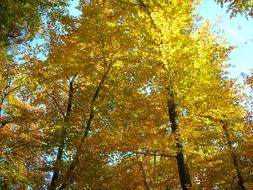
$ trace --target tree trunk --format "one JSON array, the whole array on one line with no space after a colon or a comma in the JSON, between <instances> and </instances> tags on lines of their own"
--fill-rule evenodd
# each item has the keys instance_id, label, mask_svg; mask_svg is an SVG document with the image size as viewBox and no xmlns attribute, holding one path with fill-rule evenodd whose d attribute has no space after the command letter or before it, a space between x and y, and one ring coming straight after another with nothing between
<instances>
[{"instance_id":1,"label":"tree trunk","mask_svg":"<svg viewBox=\"0 0 253 190\"><path fill-rule=\"evenodd\" d=\"M179 175L180 179L181 186L183 190L189 190L192 184L191 185L191 180L190 175L187 164L186 157L183 152L183 147L182 143L178 137L176 146L177 148L177 153L176 157L178 168ZM175 102L173 94L171 94L170 101L168 101L168 110L169 118L171 125L172 131L174 134L179 127L177 121L176 105Z\"/></svg>"},{"instance_id":2,"label":"tree trunk","mask_svg":"<svg viewBox=\"0 0 253 190\"><path fill-rule=\"evenodd\" d=\"M57 181L59 178L60 170L62 163L62 159L64 151L66 134L67 130L66 126L70 125L69 124L69 116L71 112L72 108L73 97L74 93L74 88L73 86L74 80L76 76L72 78L69 83L69 90L67 106L66 114L64 116L63 114L63 119L64 127L62 132L61 133L61 140L59 144L58 149L57 155L56 162L54 166L53 176L52 177L51 182L49 186L48 190L55 190L57 187Z\"/></svg>"},{"instance_id":3,"label":"tree trunk","mask_svg":"<svg viewBox=\"0 0 253 190\"><path fill-rule=\"evenodd\" d=\"M55 190L57 186L56 181L58 180L59 176L60 169L62 161L63 151L64 142L60 144L58 148L58 151L55 165L54 166L54 170L50 185L48 189L49 190Z\"/></svg>"},{"instance_id":4,"label":"tree trunk","mask_svg":"<svg viewBox=\"0 0 253 190\"><path fill-rule=\"evenodd\" d=\"M88 135L91 128L91 124L94 117L94 105L99 95L101 89L109 73L112 63L110 63L101 80L100 81L91 101L90 112L87 122L85 122L84 128L84 132L80 142L78 146L77 145L76 153L73 158L72 163L71 161L70 166L65 175L64 181L59 188L59 190L65 189L66 188L72 183L73 179L74 178L71 178L72 173L75 169L79 162L79 158L82 152L81 147L82 149L82 145ZM105 65L107 65L106 62L105 60Z\"/></svg>"},{"instance_id":5,"label":"tree trunk","mask_svg":"<svg viewBox=\"0 0 253 190\"><path fill-rule=\"evenodd\" d=\"M149 185L147 181L147 177L145 171L142 161L139 161L139 163L142 175L143 179L143 183L145 190L150 190L150 189Z\"/></svg>"},{"instance_id":6,"label":"tree trunk","mask_svg":"<svg viewBox=\"0 0 253 190\"><path fill-rule=\"evenodd\" d=\"M235 152L233 151L232 142L231 142L229 134L227 129L227 125L223 125L223 130L226 136L226 140L228 144L231 155L233 160L233 164L235 168L238 180L238 186L239 186L241 190L246 190L246 188L243 183L243 180L242 175L240 171L238 163Z\"/></svg>"}]
</instances>

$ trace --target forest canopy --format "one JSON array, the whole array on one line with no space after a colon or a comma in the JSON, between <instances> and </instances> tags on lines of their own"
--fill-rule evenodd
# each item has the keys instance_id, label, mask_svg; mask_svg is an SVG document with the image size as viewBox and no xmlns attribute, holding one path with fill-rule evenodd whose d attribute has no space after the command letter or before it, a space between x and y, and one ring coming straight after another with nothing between
<instances>
[{"instance_id":1,"label":"forest canopy","mask_svg":"<svg viewBox=\"0 0 253 190\"><path fill-rule=\"evenodd\" d=\"M253 74L245 75L243 84L227 76L229 55L233 48L217 33L213 31L211 22L200 18L195 12L201 1L190 0L186 1L178 0L81 0L78 7L81 13L80 17L73 17L67 13L68 1L8 1L0 2L0 13L3 18L0 28L0 156L0 189L43 189L54 190L58 189L127 190L159 190L178 189L189 190L212 189L244 190L253 188L252 109ZM240 5L235 1L231 1L230 8L234 14L250 10L251 1L245 1ZM45 43L40 47L32 45L29 41L39 34L44 37ZM24 41L21 51L22 63L17 60L14 53ZM46 56L41 59L38 53ZM222 5L224 1L216 1Z\"/></svg>"}]
</instances>

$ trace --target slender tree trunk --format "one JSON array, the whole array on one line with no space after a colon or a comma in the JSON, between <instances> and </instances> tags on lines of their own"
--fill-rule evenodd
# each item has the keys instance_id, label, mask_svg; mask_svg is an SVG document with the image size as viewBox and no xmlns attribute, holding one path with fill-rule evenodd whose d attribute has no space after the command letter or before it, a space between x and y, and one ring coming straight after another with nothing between
<instances>
[{"instance_id":1,"label":"slender tree trunk","mask_svg":"<svg viewBox=\"0 0 253 190\"><path fill-rule=\"evenodd\" d=\"M60 168L61 166L63 153L64 147L64 142L61 142L58 148L57 156L55 165L54 166L54 170L50 185L48 189L49 190L55 190L57 188L57 184L56 183L59 177Z\"/></svg>"},{"instance_id":2,"label":"slender tree trunk","mask_svg":"<svg viewBox=\"0 0 253 190\"><path fill-rule=\"evenodd\" d=\"M143 179L143 183L145 190L150 190L150 189L149 185L147 181L147 177L145 171L145 169L143 165L142 161L139 161L140 168L142 175Z\"/></svg>"},{"instance_id":3,"label":"slender tree trunk","mask_svg":"<svg viewBox=\"0 0 253 190\"><path fill-rule=\"evenodd\" d=\"M61 140L59 144L58 149L56 161L54 167L53 175L48 190L55 190L57 187L57 181L59 178L60 170L62 163L62 159L64 151L66 134L67 130L66 126L69 124L69 116L71 112L72 106L74 89L73 84L75 77L70 81L69 86L69 90L67 106L66 114L62 117L64 118L63 120L64 126L63 130L61 134Z\"/></svg>"},{"instance_id":4,"label":"slender tree trunk","mask_svg":"<svg viewBox=\"0 0 253 190\"><path fill-rule=\"evenodd\" d=\"M186 157L183 152L183 146L181 141L179 140L181 139L177 139L177 145L176 143L177 149L177 153L176 157L178 168L179 175L180 179L181 186L183 190L188 190L191 186L191 180L189 170L187 164ZM174 134L179 127L177 121L176 105L175 102L173 94L171 94L170 101L168 101L168 110L169 118L171 125L172 131Z\"/></svg>"},{"instance_id":5,"label":"slender tree trunk","mask_svg":"<svg viewBox=\"0 0 253 190\"><path fill-rule=\"evenodd\" d=\"M91 128L91 124L94 117L94 105L99 95L101 89L109 73L112 63L110 63L101 80L100 81L91 101L90 112L88 119L86 121L84 128L84 132L79 145L77 146L76 153L74 156L69 168L65 175L65 179L61 186L60 185L59 190L65 189L66 188L71 184L73 180L71 176L72 174L79 162L79 158L81 154L82 149L82 145L88 135Z\"/></svg>"},{"instance_id":6,"label":"slender tree trunk","mask_svg":"<svg viewBox=\"0 0 253 190\"><path fill-rule=\"evenodd\" d=\"M246 190L246 187L244 185L242 175L240 171L236 155L234 151L233 152L232 142L231 142L229 134L227 129L227 125L223 125L223 130L226 136L226 140L228 144L232 159L233 159L233 164L236 171L237 176L238 180L238 185L241 189L242 190Z\"/></svg>"}]
</instances>

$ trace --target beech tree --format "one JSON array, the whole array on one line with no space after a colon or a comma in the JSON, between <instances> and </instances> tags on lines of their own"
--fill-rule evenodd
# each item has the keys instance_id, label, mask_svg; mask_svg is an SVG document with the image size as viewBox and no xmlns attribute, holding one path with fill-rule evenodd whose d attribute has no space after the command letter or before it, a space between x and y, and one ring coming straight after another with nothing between
<instances>
[{"instance_id":1,"label":"beech tree","mask_svg":"<svg viewBox=\"0 0 253 190\"><path fill-rule=\"evenodd\" d=\"M252 187L251 150L252 124L248 107L244 102L248 97L243 92L243 87L234 80L227 77L226 71L229 54L232 49L219 35L212 32L212 25L207 21L200 22L194 12L199 2L174 0L170 1L160 0L147 1L143 0L92 0L80 2L79 8L82 13L80 19L72 20L67 33L58 35L55 31L46 31L50 36L50 43L47 47L48 57L44 62L33 55L36 50L31 47L24 56L25 64L19 65L2 55L4 66L1 70L1 102L0 106L1 122L0 134L3 138L0 142L0 181L3 188L66 189L181 189L185 190L196 189L248 189ZM246 81L251 85L251 76ZM10 177L10 173L16 174Z\"/></svg>"}]
</instances>

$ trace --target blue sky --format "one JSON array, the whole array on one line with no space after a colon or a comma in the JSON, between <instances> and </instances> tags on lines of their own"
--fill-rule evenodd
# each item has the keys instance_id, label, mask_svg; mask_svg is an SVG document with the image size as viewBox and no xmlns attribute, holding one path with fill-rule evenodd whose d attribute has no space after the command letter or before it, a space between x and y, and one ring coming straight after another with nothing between
<instances>
[{"instance_id":1,"label":"blue sky","mask_svg":"<svg viewBox=\"0 0 253 190\"><path fill-rule=\"evenodd\" d=\"M71 15L76 16L78 16L82 13L76 9L76 6L78 6L79 0L72 0L70 4L69 10L71 14Z\"/></svg>"},{"instance_id":2,"label":"blue sky","mask_svg":"<svg viewBox=\"0 0 253 190\"><path fill-rule=\"evenodd\" d=\"M229 14L226 11L226 7L222 8L213 1L215 0L202 0L202 4L198 9L200 16L201 16L212 21L220 17L222 21L217 26L217 30L221 29L224 33L224 36L230 44L237 46L230 54L230 59L229 63L233 65L233 68L229 69L230 76L234 78L238 78L242 72L245 73L249 73L252 68L253 70L253 18L249 18L248 21L244 16L238 15L234 18L231 19Z\"/></svg>"},{"instance_id":3,"label":"blue sky","mask_svg":"<svg viewBox=\"0 0 253 190\"><path fill-rule=\"evenodd\" d=\"M202 5L198 8L199 15L211 21L218 20L221 20L217 26L217 31L220 30L224 32L224 36L230 44L237 47L232 51L230 55L230 60L227 62L233 66L229 70L231 77L235 78L239 78L241 73L249 73L252 68L253 70L253 18L249 18L248 21L244 16L238 15L234 18L230 19L230 14L226 12L228 10L225 6L222 8L216 4L214 0L202 0ZM78 4L79 0L73 0L69 9L71 14L74 16L79 16L80 12L75 8Z\"/></svg>"}]
</instances>

